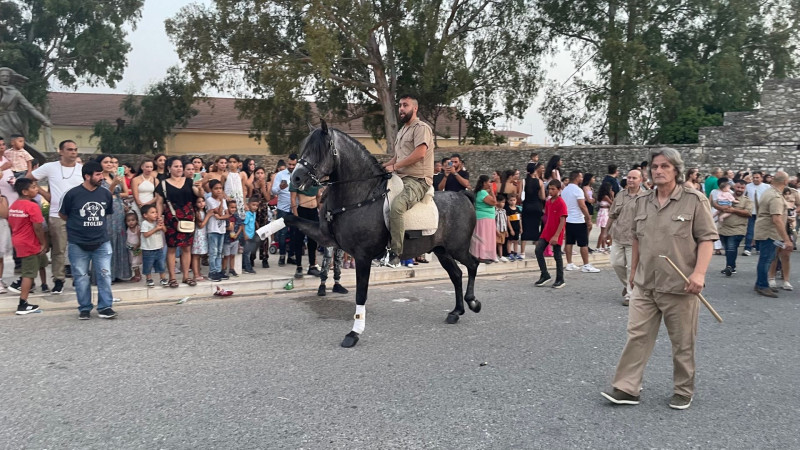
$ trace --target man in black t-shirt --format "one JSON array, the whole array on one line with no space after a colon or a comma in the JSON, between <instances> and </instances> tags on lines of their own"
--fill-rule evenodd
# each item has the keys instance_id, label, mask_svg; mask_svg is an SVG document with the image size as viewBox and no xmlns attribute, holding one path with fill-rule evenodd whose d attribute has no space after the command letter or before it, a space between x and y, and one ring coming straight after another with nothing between
<instances>
[{"instance_id":1,"label":"man in black t-shirt","mask_svg":"<svg viewBox=\"0 0 800 450\"><path fill-rule=\"evenodd\" d=\"M450 159L448 158L444 158L439 162L435 162L434 170L433 183L435 190L444 190L439 188L439 186L445 175L444 167L449 163Z\"/></svg>"},{"instance_id":2,"label":"man in black t-shirt","mask_svg":"<svg viewBox=\"0 0 800 450\"><path fill-rule=\"evenodd\" d=\"M111 289L111 264L112 250L108 229L108 222L113 211L112 197L110 192L101 186L104 174L101 166L98 162L90 161L82 167L83 183L67 191L62 201L59 213L60 218L66 222L68 255L75 284L77 300L79 304L79 320L90 320L90 312L93 308L89 270L90 264L94 268L98 290L98 314L100 318L112 319L117 315L112 308L113 297Z\"/></svg>"},{"instance_id":3,"label":"man in black t-shirt","mask_svg":"<svg viewBox=\"0 0 800 450\"><path fill-rule=\"evenodd\" d=\"M459 154L453 154L448 162L444 166L444 177L436 186L438 190L459 192L464 190L470 188L469 173L463 169L463 163Z\"/></svg>"}]
</instances>

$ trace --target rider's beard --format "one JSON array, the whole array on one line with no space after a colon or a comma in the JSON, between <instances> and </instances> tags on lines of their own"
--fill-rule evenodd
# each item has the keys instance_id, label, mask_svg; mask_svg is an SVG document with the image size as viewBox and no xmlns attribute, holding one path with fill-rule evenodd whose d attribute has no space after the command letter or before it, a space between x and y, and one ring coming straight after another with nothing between
<instances>
[{"instance_id":1,"label":"rider's beard","mask_svg":"<svg viewBox=\"0 0 800 450\"><path fill-rule=\"evenodd\" d=\"M411 114L407 113L400 113L399 115L399 119L400 123L404 124L409 122L410 118L411 118Z\"/></svg>"}]
</instances>

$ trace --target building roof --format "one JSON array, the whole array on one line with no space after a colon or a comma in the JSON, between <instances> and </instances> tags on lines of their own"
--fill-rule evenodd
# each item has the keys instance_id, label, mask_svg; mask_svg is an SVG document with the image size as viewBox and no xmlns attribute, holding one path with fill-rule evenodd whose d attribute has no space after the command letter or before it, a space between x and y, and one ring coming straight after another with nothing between
<instances>
[{"instance_id":1,"label":"building roof","mask_svg":"<svg viewBox=\"0 0 800 450\"><path fill-rule=\"evenodd\" d=\"M502 136L509 138L527 138L533 135L516 131L508 130L494 130L493 132L495 135Z\"/></svg>"},{"instance_id":2,"label":"building roof","mask_svg":"<svg viewBox=\"0 0 800 450\"><path fill-rule=\"evenodd\" d=\"M56 126L65 126L87 128L92 128L96 122L105 120L113 124L119 118L125 118L120 106L127 94L107 94L52 92L48 96L50 103L50 120ZM248 118L240 118L240 113L235 107L236 98L211 97L208 102L198 102L193 106L198 110L198 114L192 118L183 130L196 131L217 131L247 133L251 130L252 123ZM331 125L355 137L366 137L371 135L364 126L363 117L344 122L330 121ZM450 118L444 113L439 119L437 125L437 135L449 137L457 136L459 131L459 122L453 113ZM466 134L466 122L462 119L462 135ZM311 103L313 114L318 117L316 105Z\"/></svg>"}]
</instances>

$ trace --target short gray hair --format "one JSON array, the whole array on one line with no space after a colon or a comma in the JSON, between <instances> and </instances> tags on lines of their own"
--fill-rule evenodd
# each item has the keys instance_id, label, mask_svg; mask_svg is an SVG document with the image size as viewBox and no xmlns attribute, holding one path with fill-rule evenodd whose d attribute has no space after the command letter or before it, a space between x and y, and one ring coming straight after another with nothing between
<instances>
[{"instance_id":1,"label":"short gray hair","mask_svg":"<svg viewBox=\"0 0 800 450\"><path fill-rule=\"evenodd\" d=\"M673 148L663 147L663 148L652 150L649 157L648 168L649 178L653 180L652 169L652 164L655 157L660 156L665 157L670 164L674 166L676 173L676 184L682 184L685 180L685 167L684 162L679 152Z\"/></svg>"}]
</instances>

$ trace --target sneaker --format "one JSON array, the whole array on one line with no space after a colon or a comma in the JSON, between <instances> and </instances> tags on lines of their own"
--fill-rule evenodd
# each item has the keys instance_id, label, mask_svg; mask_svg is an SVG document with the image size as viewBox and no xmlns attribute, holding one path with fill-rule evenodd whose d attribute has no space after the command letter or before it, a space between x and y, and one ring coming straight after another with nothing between
<instances>
[{"instance_id":1,"label":"sneaker","mask_svg":"<svg viewBox=\"0 0 800 450\"><path fill-rule=\"evenodd\" d=\"M20 294L21 292L21 279L17 279L9 285L7 289L11 292L13 293ZM34 289L31 289L31 293L32 291Z\"/></svg>"},{"instance_id":2,"label":"sneaker","mask_svg":"<svg viewBox=\"0 0 800 450\"><path fill-rule=\"evenodd\" d=\"M386 257L385 257L387 265L393 267L399 266L401 263L401 259L400 261L399 255L392 251L388 251Z\"/></svg>"},{"instance_id":3,"label":"sneaker","mask_svg":"<svg viewBox=\"0 0 800 450\"><path fill-rule=\"evenodd\" d=\"M64 288L64 281L62 280L58 280L58 279L54 281L54 285L52 289L51 290L51 294L57 295L62 293Z\"/></svg>"},{"instance_id":4,"label":"sneaker","mask_svg":"<svg viewBox=\"0 0 800 450\"><path fill-rule=\"evenodd\" d=\"M269 265L268 260L263 260L262 263L262 268L269 268Z\"/></svg>"},{"instance_id":5,"label":"sneaker","mask_svg":"<svg viewBox=\"0 0 800 450\"><path fill-rule=\"evenodd\" d=\"M745 250L742 252L742 256L749 256L751 255L751 251L749 250Z\"/></svg>"},{"instance_id":6,"label":"sneaker","mask_svg":"<svg viewBox=\"0 0 800 450\"><path fill-rule=\"evenodd\" d=\"M318 288L317 295L320 296L326 296L326 288L325 284L321 284Z\"/></svg>"},{"instance_id":7,"label":"sneaker","mask_svg":"<svg viewBox=\"0 0 800 450\"><path fill-rule=\"evenodd\" d=\"M509 259L503 256L502 255L499 259L499 261L505 263L509 262Z\"/></svg>"},{"instance_id":8,"label":"sneaker","mask_svg":"<svg viewBox=\"0 0 800 450\"><path fill-rule=\"evenodd\" d=\"M252 274L256 274L256 271L252 269L244 269L243 272L245 273Z\"/></svg>"},{"instance_id":9,"label":"sneaker","mask_svg":"<svg viewBox=\"0 0 800 450\"><path fill-rule=\"evenodd\" d=\"M640 397L631 395L623 391L614 388L611 392L602 392L601 395L608 400L613 403L619 405L638 405L640 402Z\"/></svg>"},{"instance_id":10,"label":"sneaker","mask_svg":"<svg viewBox=\"0 0 800 450\"><path fill-rule=\"evenodd\" d=\"M573 271L578 270L578 268L575 264L571 263L569 263L565 268L566 271Z\"/></svg>"},{"instance_id":11,"label":"sneaker","mask_svg":"<svg viewBox=\"0 0 800 450\"><path fill-rule=\"evenodd\" d=\"M234 269L230 269L228 272L229 275L235 277L239 277L239 275Z\"/></svg>"},{"instance_id":12,"label":"sneaker","mask_svg":"<svg viewBox=\"0 0 800 450\"><path fill-rule=\"evenodd\" d=\"M557 289L563 288L565 286L565 282L562 280L558 281L556 281L552 286L552 288Z\"/></svg>"},{"instance_id":13,"label":"sneaker","mask_svg":"<svg viewBox=\"0 0 800 450\"><path fill-rule=\"evenodd\" d=\"M35 313L39 311L39 306L37 305L30 304L26 301L19 305L16 311L16 315L24 315L32 313Z\"/></svg>"},{"instance_id":14,"label":"sneaker","mask_svg":"<svg viewBox=\"0 0 800 450\"><path fill-rule=\"evenodd\" d=\"M525 254L523 253L521 253L516 256L518 256L518 260L524 260L525 258Z\"/></svg>"},{"instance_id":15,"label":"sneaker","mask_svg":"<svg viewBox=\"0 0 800 450\"><path fill-rule=\"evenodd\" d=\"M222 272L217 274L220 279L222 280L226 280L230 279L229 275L224 272Z\"/></svg>"},{"instance_id":16,"label":"sneaker","mask_svg":"<svg viewBox=\"0 0 800 450\"><path fill-rule=\"evenodd\" d=\"M79 314L79 320L88 320L91 318L90 311L81 311Z\"/></svg>"},{"instance_id":17,"label":"sneaker","mask_svg":"<svg viewBox=\"0 0 800 450\"><path fill-rule=\"evenodd\" d=\"M49 286L45 283L41 285L41 289L42 293L46 293L50 292Z\"/></svg>"},{"instance_id":18,"label":"sneaker","mask_svg":"<svg viewBox=\"0 0 800 450\"><path fill-rule=\"evenodd\" d=\"M733 271L731 267L729 266L726 267L726 268L721 271L721 273L722 273L729 277L732 275Z\"/></svg>"},{"instance_id":19,"label":"sneaker","mask_svg":"<svg viewBox=\"0 0 800 450\"><path fill-rule=\"evenodd\" d=\"M692 398L677 394L674 394L671 399L669 405L670 408L681 410L687 409L691 404Z\"/></svg>"},{"instance_id":20,"label":"sneaker","mask_svg":"<svg viewBox=\"0 0 800 450\"><path fill-rule=\"evenodd\" d=\"M788 291L792 291L793 289L792 285L788 282L790 281L784 281L782 287L782 289Z\"/></svg>"},{"instance_id":21,"label":"sneaker","mask_svg":"<svg viewBox=\"0 0 800 450\"><path fill-rule=\"evenodd\" d=\"M768 280L768 284L770 288L775 288L777 287L776 280L773 278L769 278Z\"/></svg>"},{"instance_id":22,"label":"sneaker","mask_svg":"<svg viewBox=\"0 0 800 450\"><path fill-rule=\"evenodd\" d=\"M535 286L539 287L543 286L548 283L551 279L551 276L544 274L542 274L537 282L535 282Z\"/></svg>"},{"instance_id":23,"label":"sneaker","mask_svg":"<svg viewBox=\"0 0 800 450\"><path fill-rule=\"evenodd\" d=\"M285 266L285 258L284 256L280 256L279 258L279 262L278 263L279 267Z\"/></svg>"},{"instance_id":24,"label":"sneaker","mask_svg":"<svg viewBox=\"0 0 800 450\"><path fill-rule=\"evenodd\" d=\"M295 272L294 277L296 279L302 279L303 277L303 271L301 267L298 267Z\"/></svg>"},{"instance_id":25,"label":"sneaker","mask_svg":"<svg viewBox=\"0 0 800 450\"><path fill-rule=\"evenodd\" d=\"M117 314L113 309L109 307L98 311L98 317L106 319L111 319L116 318Z\"/></svg>"},{"instance_id":26,"label":"sneaker","mask_svg":"<svg viewBox=\"0 0 800 450\"><path fill-rule=\"evenodd\" d=\"M622 302L622 305L625 306L629 306L630 300L630 296L628 295L626 295Z\"/></svg>"},{"instance_id":27,"label":"sneaker","mask_svg":"<svg viewBox=\"0 0 800 450\"><path fill-rule=\"evenodd\" d=\"M307 272L307 275L319 277L322 274L317 266L313 266L309 268Z\"/></svg>"},{"instance_id":28,"label":"sneaker","mask_svg":"<svg viewBox=\"0 0 800 450\"><path fill-rule=\"evenodd\" d=\"M588 273L597 273L601 271L590 264L584 264L586 265L582 266L581 272Z\"/></svg>"},{"instance_id":29,"label":"sneaker","mask_svg":"<svg viewBox=\"0 0 800 450\"><path fill-rule=\"evenodd\" d=\"M757 288L756 286L755 290L758 294L764 296L772 298L778 298L778 294L776 292L769 288Z\"/></svg>"},{"instance_id":30,"label":"sneaker","mask_svg":"<svg viewBox=\"0 0 800 450\"><path fill-rule=\"evenodd\" d=\"M221 281L221 279L218 273L214 272L209 274L209 280L213 282L217 282Z\"/></svg>"},{"instance_id":31,"label":"sneaker","mask_svg":"<svg viewBox=\"0 0 800 450\"><path fill-rule=\"evenodd\" d=\"M337 281L332 288L332 292L340 294L347 294L350 292L340 284Z\"/></svg>"},{"instance_id":32,"label":"sneaker","mask_svg":"<svg viewBox=\"0 0 800 450\"><path fill-rule=\"evenodd\" d=\"M8 292L7 287L5 284L5 283L0 282L0 294L7 294Z\"/></svg>"},{"instance_id":33,"label":"sneaker","mask_svg":"<svg viewBox=\"0 0 800 450\"><path fill-rule=\"evenodd\" d=\"M155 284L154 280L150 279L147 279L146 282L147 287L154 287L155 285Z\"/></svg>"}]
</instances>

